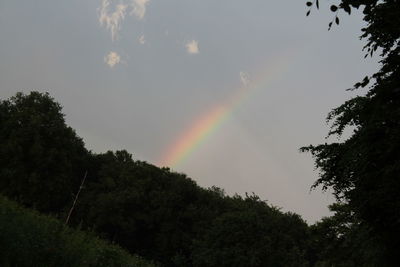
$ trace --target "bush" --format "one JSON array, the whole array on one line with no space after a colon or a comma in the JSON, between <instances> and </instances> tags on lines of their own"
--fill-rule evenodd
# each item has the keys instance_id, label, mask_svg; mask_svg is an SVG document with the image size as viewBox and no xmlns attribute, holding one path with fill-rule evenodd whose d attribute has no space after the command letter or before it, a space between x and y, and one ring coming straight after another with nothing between
<instances>
[{"instance_id":1,"label":"bush","mask_svg":"<svg viewBox=\"0 0 400 267\"><path fill-rule=\"evenodd\" d=\"M155 266L136 256L131 255L119 247L108 243L94 236L94 234L72 229L55 219L21 207L0 195L0 265L3 266L116 266Z\"/></svg>"}]
</instances>

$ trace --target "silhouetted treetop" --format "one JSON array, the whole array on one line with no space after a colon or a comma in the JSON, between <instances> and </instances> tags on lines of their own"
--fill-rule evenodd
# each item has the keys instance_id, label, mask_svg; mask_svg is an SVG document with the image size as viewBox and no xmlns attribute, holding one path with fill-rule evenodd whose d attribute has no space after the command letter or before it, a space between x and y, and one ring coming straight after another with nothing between
<instances>
[{"instance_id":1,"label":"silhouetted treetop","mask_svg":"<svg viewBox=\"0 0 400 267\"><path fill-rule=\"evenodd\" d=\"M315 165L320 171L320 176L313 186L322 185L324 189L332 188L336 197L347 204L355 219L367 225L371 235L375 235L376 240L380 240L382 251L387 251L386 258L391 258L394 265L394 255L400 247L400 186L400 16L400 2L396 0L376 1L347 1L343 0L330 8L336 16L341 9L351 14L351 8L362 8L366 25L362 30L362 38L368 40L365 48L371 57L376 50L381 51L381 67L379 71L370 77L366 77L361 81L355 84L355 89L369 86L368 91L365 95L356 96L330 112L327 119L332 123L329 135L340 137L346 129L350 129L352 133L349 138L340 142L326 143L315 146L311 145L301 150L311 152L315 159Z\"/></svg>"},{"instance_id":2,"label":"silhouetted treetop","mask_svg":"<svg viewBox=\"0 0 400 267\"><path fill-rule=\"evenodd\" d=\"M8 100L0 100L0 192L28 206L36 208L41 211L50 212L57 211L71 201L72 197L84 173L84 163L88 155L83 142L76 134L74 130L65 124L64 116L61 112L61 106L57 103L46 93L32 92L26 95L20 92Z\"/></svg>"}]
</instances>

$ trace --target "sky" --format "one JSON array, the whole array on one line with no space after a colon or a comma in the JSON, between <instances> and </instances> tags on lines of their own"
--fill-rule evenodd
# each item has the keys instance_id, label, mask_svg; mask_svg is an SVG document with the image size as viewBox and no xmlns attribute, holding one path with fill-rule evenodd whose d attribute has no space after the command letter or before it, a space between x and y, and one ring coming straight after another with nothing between
<instances>
[{"instance_id":1,"label":"sky","mask_svg":"<svg viewBox=\"0 0 400 267\"><path fill-rule=\"evenodd\" d=\"M64 1L42 0L0 0L0 99L6 99L20 91L27 93L33 90L50 93L63 107L67 123L82 137L87 147L97 153L125 148L135 159L170 168L174 171L185 173L203 187L219 186L229 194L255 193L270 204L300 214L309 224L329 215L328 205L334 200L331 194L320 189L310 191L311 184L319 177L310 155L298 152L301 146L335 140L325 140L329 128L325 121L328 112L361 91L351 92L344 90L378 69L378 58L364 59L362 49L365 42L358 39L363 25L360 13L340 14L340 25L328 30L328 23L335 17L329 10L328 2L321 3L321 11L313 10L307 18L305 1L225 0L74 0Z\"/></svg>"}]
</instances>

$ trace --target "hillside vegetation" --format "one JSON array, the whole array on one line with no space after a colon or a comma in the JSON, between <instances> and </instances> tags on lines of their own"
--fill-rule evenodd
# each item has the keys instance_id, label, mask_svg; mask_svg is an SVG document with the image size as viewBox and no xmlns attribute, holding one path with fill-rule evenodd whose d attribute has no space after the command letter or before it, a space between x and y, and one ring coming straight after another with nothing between
<instances>
[{"instance_id":1,"label":"hillside vegetation","mask_svg":"<svg viewBox=\"0 0 400 267\"><path fill-rule=\"evenodd\" d=\"M297 214L285 213L261 200L255 195L237 196L228 196L219 188L202 189L194 181L183 174L172 172L167 168L160 168L142 161L135 161L127 151L108 152L101 154L95 154L85 148L82 140L76 135L75 131L66 125L60 106L47 94L32 92L27 95L19 93L10 99L0 102L0 190L2 194L27 206L65 221L86 171L87 178L71 216L69 225L90 231L119 245L131 252L167 266L304 266L309 265L308 244L310 239L308 226Z\"/></svg>"},{"instance_id":2,"label":"hillside vegetation","mask_svg":"<svg viewBox=\"0 0 400 267\"><path fill-rule=\"evenodd\" d=\"M150 267L155 266L136 256L133 256L119 247L98 238L93 234L69 228L59 221L49 216L41 215L36 212L23 208L16 203L0 195L0 265L5 267L10 266L110 266Z\"/></svg>"},{"instance_id":3,"label":"hillside vegetation","mask_svg":"<svg viewBox=\"0 0 400 267\"><path fill-rule=\"evenodd\" d=\"M160 168L142 161L137 161L125 150L98 154L88 151L73 129L66 125L60 106L47 94L32 92L26 95L21 93L0 103L0 193L25 206L64 221L73 207L68 225L91 233L76 232L49 217L42 217L35 213L27 213L3 198L1 202L1 240L3 249L0 258L6 266L27 266L31 263L40 266L103 266L133 266L146 263L116 247L110 247L93 236L96 235L120 246L132 253L163 266L275 266L378 266L385 261L385 249L380 239L371 234L371 227L358 222L346 205L338 203L332 206L335 215L311 226L307 225L298 214L284 213L253 194L228 196L219 188L202 188L184 174L172 172L167 168ZM84 177L85 182L75 205L73 204Z\"/></svg>"}]
</instances>

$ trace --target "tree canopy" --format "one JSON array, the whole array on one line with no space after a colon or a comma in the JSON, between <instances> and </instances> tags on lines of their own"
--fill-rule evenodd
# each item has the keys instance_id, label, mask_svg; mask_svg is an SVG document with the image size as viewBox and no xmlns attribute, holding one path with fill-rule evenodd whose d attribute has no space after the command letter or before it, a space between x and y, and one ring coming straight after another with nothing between
<instances>
[{"instance_id":1,"label":"tree canopy","mask_svg":"<svg viewBox=\"0 0 400 267\"><path fill-rule=\"evenodd\" d=\"M400 245L400 106L400 2L396 0L379 1L375 0L341 0L338 5L332 5L330 9L335 15L334 21L339 24L338 16L341 9L349 14L353 8L361 8L367 25L362 30L361 38L367 41L365 46L366 56L379 52L381 59L381 69L373 75L356 84L352 90L367 87L368 91L365 95L354 97L330 112L327 118L332 124L329 136L336 136L341 137L345 129L353 129L350 137L340 142L327 143L314 146L303 147L302 151L310 151L315 158L315 165L320 171L320 178L315 182L314 186L322 185L325 189L332 188L337 199L347 204L351 211L354 218L370 227L371 231L388 251L386 257L393 257ZM318 1L306 5L319 7Z\"/></svg>"},{"instance_id":2,"label":"tree canopy","mask_svg":"<svg viewBox=\"0 0 400 267\"><path fill-rule=\"evenodd\" d=\"M126 150L96 154L86 150L82 141L71 128L66 125L60 106L47 94L32 92L27 95L20 93L9 99L0 102L0 157L1 161L0 176L1 193L25 205L46 213L51 213L64 221L86 171L87 177L68 224L83 230L93 231L102 237L121 246L130 252L155 261L165 266L247 266L307 266L309 231L307 224L297 214L285 213L261 200L256 195L237 196L228 196L219 188L202 188L184 174L172 172L167 168L160 168L142 161L136 161Z\"/></svg>"},{"instance_id":3,"label":"tree canopy","mask_svg":"<svg viewBox=\"0 0 400 267\"><path fill-rule=\"evenodd\" d=\"M88 153L84 146L82 139L77 136L74 130L65 124L64 116L61 112L61 106L48 95L35 92L26 95L19 93L7 100L0 100L0 192L5 195L17 200L25 205L30 206L45 212L56 212L70 202L77 187L84 174L85 163Z\"/></svg>"}]
</instances>

